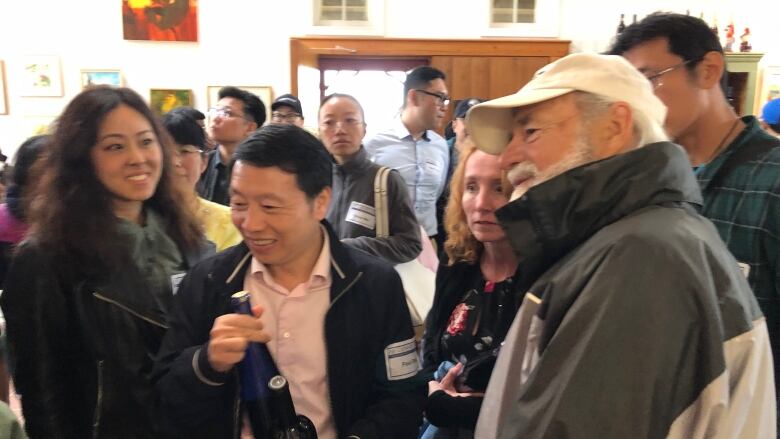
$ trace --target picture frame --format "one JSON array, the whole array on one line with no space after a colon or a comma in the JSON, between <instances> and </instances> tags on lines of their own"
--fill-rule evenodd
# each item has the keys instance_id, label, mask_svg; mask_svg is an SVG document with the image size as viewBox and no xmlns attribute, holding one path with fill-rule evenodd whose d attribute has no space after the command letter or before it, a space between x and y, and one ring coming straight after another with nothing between
<instances>
[{"instance_id":1,"label":"picture frame","mask_svg":"<svg viewBox=\"0 0 780 439\"><path fill-rule=\"evenodd\" d=\"M125 0L121 0L123 36L124 40L149 41L198 42L198 0L187 0L144 2Z\"/></svg>"},{"instance_id":2,"label":"picture frame","mask_svg":"<svg viewBox=\"0 0 780 439\"><path fill-rule=\"evenodd\" d=\"M165 114L174 108L182 106L193 106L193 94L191 89L150 89L150 107L155 113L161 116Z\"/></svg>"},{"instance_id":3,"label":"picture frame","mask_svg":"<svg viewBox=\"0 0 780 439\"><path fill-rule=\"evenodd\" d=\"M93 69L82 69L80 73L82 89L92 85L107 85L115 87L119 87L123 86L123 82L121 72L120 70L107 69L103 70Z\"/></svg>"},{"instance_id":4,"label":"picture frame","mask_svg":"<svg viewBox=\"0 0 780 439\"><path fill-rule=\"evenodd\" d=\"M18 87L21 96L26 97L63 97L63 87L62 72L59 57L46 55L29 55L22 57L22 71L20 75L22 79Z\"/></svg>"},{"instance_id":5,"label":"picture frame","mask_svg":"<svg viewBox=\"0 0 780 439\"><path fill-rule=\"evenodd\" d=\"M249 92L258 96L263 102L266 108L266 116L269 121L271 112L270 108L274 98L273 91L271 86L235 86L238 88ZM207 86L207 101L208 109L216 105L218 101L218 92L223 86Z\"/></svg>"},{"instance_id":6,"label":"picture frame","mask_svg":"<svg viewBox=\"0 0 780 439\"><path fill-rule=\"evenodd\" d=\"M5 76L5 70L4 61L0 61L0 115L7 115L9 112L8 107L7 92Z\"/></svg>"}]
</instances>

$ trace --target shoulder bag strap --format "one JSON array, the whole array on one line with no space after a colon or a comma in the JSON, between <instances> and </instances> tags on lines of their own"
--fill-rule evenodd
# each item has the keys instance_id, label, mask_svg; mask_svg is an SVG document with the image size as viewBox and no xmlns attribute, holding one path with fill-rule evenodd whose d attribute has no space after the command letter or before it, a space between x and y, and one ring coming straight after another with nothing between
<instances>
[{"instance_id":1,"label":"shoulder bag strap","mask_svg":"<svg viewBox=\"0 0 780 439\"><path fill-rule=\"evenodd\" d=\"M380 167L375 176L374 183L374 197L376 226L375 231L377 237L383 238L389 236L389 227L387 199L387 178L391 168L385 167Z\"/></svg>"}]
</instances>

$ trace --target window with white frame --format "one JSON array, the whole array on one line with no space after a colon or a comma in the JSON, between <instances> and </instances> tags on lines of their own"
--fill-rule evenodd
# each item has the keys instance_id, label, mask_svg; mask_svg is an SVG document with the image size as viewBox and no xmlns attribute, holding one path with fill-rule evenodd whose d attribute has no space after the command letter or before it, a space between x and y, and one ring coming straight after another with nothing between
<instances>
[{"instance_id":1,"label":"window with white frame","mask_svg":"<svg viewBox=\"0 0 780 439\"><path fill-rule=\"evenodd\" d=\"M362 26L369 25L368 0L314 0L314 11L315 15L314 20L315 25L320 26L330 26L334 25L341 26L345 26L355 25Z\"/></svg>"},{"instance_id":2,"label":"window with white frame","mask_svg":"<svg viewBox=\"0 0 780 439\"><path fill-rule=\"evenodd\" d=\"M519 23L535 23L535 18L536 0L492 0L491 15L491 23L494 25L501 25Z\"/></svg>"}]
</instances>

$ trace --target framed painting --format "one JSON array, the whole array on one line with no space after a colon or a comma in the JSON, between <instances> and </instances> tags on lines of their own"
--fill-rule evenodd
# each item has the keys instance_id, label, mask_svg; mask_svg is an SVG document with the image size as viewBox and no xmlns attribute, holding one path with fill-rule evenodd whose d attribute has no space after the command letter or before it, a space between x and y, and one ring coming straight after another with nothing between
<instances>
[{"instance_id":1,"label":"framed painting","mask_svg":"<svg viewBox=\"0 0 780 439\"><path fill-rule=\"evenodd\" d=\"M266 116L270 121L270 113L271 115L270 107L273 101L274 96L273 95L272 87L268 86L235 86L238 88L254 94L260 98L266 107ZM209 108L215 106L218 101L218 92L224 86L207 86L207 103Z\"/></svg>"},{"instance_id":2,"label":"framed painting","mask_svg":"<svg viewBox=\"0 0 780 439\"><path fill-rule=\"evenodd\" d=\"M183 89L150 89L150 106L154 112L160 115L164 115L165 114L174 108L182 106L192 106L193 102L193 95L191 90Z\"/></svg>"},{"instance_id":3,"label":"framed painting","mask_svg":"<svg viewBox=\"0 0 780 439\"><path fill-rule=\"evenodd\" d=\"M121 72L118 70L81 70L81 86L84 88L93 85L108 85L116 87L120 87L123 86Z\"/></svg>"},{"instance_id":4,"label":"framed painting","mask_svg":"<svg viewBox=\"0 0 780 439\"><path fill-rule=\"evenodd\" d=\"M4 115L8 114L8 105L6 89L5 76L4 62L0 60L0 115Z\"/></svg>"},{"instance_id":5,"label":"framed painting","mask_svg":"<svg viewBox=\"0 0 780 439\"><path fill-rule=\"evenodd\" d=\"M125 40L170 41L198 42L197 0L171 0L163 1L141 0L122 0L122 11L123 35Z\"/></svg>"},{"instance_id":6,"label":"framed painting","mask_svg":"<svg viewBox=\"0 0 780 439\"><path fill-rule=\"evenodd\" d=\"M56 56L25 56L21 59L23 68L19 88L21 96L42 97L59 97L63 96L62 74L60 64L60 59Z\"/></svg>"}]
</instances>

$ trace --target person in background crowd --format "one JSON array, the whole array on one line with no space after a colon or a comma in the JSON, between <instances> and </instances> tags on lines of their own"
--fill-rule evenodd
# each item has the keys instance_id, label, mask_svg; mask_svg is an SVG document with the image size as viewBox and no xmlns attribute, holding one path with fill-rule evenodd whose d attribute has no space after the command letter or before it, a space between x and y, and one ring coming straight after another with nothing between
<instances>
[{"instance_id":1,"label":"person in background crowd","mask_svg":"<svg viewBox=\"0 0 780 439\"><path fill-rule=\"evenodd\" d=\"M656 95L669 109L664 125L672 140L686 149L703 195L701 214L712 221L745 275L767 320L775 365L775 383L778 383L780 368L780 140L762 129L754 116L739 117L726 99L720 83L726 69L723 50L717 37L702 19L679 14L656 13L629 27L618 36L611 49L612 54L621 55L649 79Z\"/></svg>"},{"instance_id":2,"label":"person in background crowd","mask_svg":"<svg viewBox=\"0 0 780 439\"><path fill-rule=\"evenodd\" d=\"M242 430L249 436L260 428L245 413L235 366L242 360L248 342L265 342L281 374L287 379L296 411L312 420L320 439L353 438L416 438L421 418L423 389L417 375L419 365L411 321L399 277L390 265L364 252L343 245L324 219L331 195L332 163L323 145L304 129L288 124L270 124L247 138L235 152L231 180L231 207L234 222L245 242L217 255L192 270L184 280L176 301L170 328L162 345L155 373L166 416L172 425L174 438L236 438ZM229 303L232 293L248 291L256 316L234 314Z\"/></svg>"},{"instance_id":3,"label":"person in background crowd","mask_svg":"<svg viewBox=\"0 0 780 439\"><path fill-rule=\"evenodd\" d=\"M271 108L272 112L271 117L271 123L286 123L295 125L302 128L304 124L304 119L301 102L297 97L291 94L285 94L280 96L272 103Z\"/></svg>"},{"instance_id":4,"label":"person in background crowd","mask_svg":"<svg viewBox=\"0 0 780 439\"><path fill-rule=\"evenodd\" d=\"M5 203L0 206L0 286L3 283L11 260L12 253L16 246L21 241L28 229L27 220L27 201L28 190L34 180L31 176L31 169L42 153L47 142L51 141L51 135L38 135L29 138L20 146L15 155L12 170L6 190Z\"/></svg>"},{"instance_id":5,"label":"person in background crowd","mask_svg":"<svg viewBox=\"0 0 780 439\"><path fill-rule=\"evenodd\" d=\"M462 159L453 175L445 220L448 237L444 247L447 259L442 262L437 273L434 303L428 315L423 343L423 367L429 372L436 370L435 381L430 382L426 418L435 427L428 427L422 438L435 439L472 437L477 420L482 399L477 393L485 390L498 350L520 304L522 293L516 290L513 277L517 268L517 258L495 216L495 211L508 202L511 188L505 174L501 172L497 157L477 150L472 143L460 151Z\"/></svg>"},{"instance_id":6,"label":"person in background crowd","mask_svg":"<svg viewBox=\"0 0 780 439\"><path fill-rule=\"evenodd\" d=\"M395 170L388 173L387 188L389 237L376 237L375 195L374 184L376 175L381 167L370 161L361 143L366 131L362 106L354 97L344 94L332 94L324 99L319 110L319 126L321 140L336 162L333 171L332 199L326 217L342 243L365 251L394 264L406 262L415 258L421 252L420 228L414 215L403 180Z\"/></svg>"},{"instance_id":7,"label":"person in background crowd","mask_svg":"<svg viewBox=\"0 0 780 439\"><path fill-rule=\"evenodd\" d=\"M437 245L441 252L443 250L447 235L444 225L444 212L450 196L450 182L454 170L458 163L458 158L462 151L468 146L472 145L468 133L466 126L465 119L467 111L475 105L484 101L483 99L471 97L460 101L456 107L454 112L453 119L450 123L454 136L448 139L447 143L449 150L449 163L445 187L436 204L437 232L436 239Z\"/></svg>"},{"instance_id":8,"label":"person in background crowd","mask_svg":"<svg viewBox=\"0 0 780 439\"><path fill-rule=\"evenodd\" d=\"M229 205L229 177L228 165L235 148L251 133L262 126L266 119L266 107L260 98L249 92L236 87L228 86L219 90L217 106L209 109L209 122L208 129L211 139L218 144L217 148L208 154L208 161L207 166L198 183L198 193L205 199L224 205Z\"/></svg>"},{"instance_id":9,"label":"person in background crowd","mask_svg":"<svg viewBox=\"0 0 780 439\"><path fill-rule=\"evenodd\" d=\"M194 119L204 132L205 142L205 147L208 152L215 149L216 145L209 135L206 129L206 115L200 111L190 106L182 106L173 109L165 115L172 114L180 114Z\"/></svg>"},{"instance_id":10,"label":"person in background crowd","mask_svg":"<svg viewBox=\"0 0 780 439\"><path fill-rule=\"evenodd\" d=\"M142 97L130 89L96 86L79 93L64 109L40 167L42 171L28 217L30 228L26 239L17 247L0 300L6 324L14 384L21 398L26 430L31 439L72 438L158 438L157 401L150 378L154 357L168 324L167 314L177 282L188 268L210 253L200 227L176 189L172 147L164 142L165 134Z\"/></svg>"},{"instance_id":11,"label":"person in background crowd","mask_svg":"<svg viewBox=\"0 0 780 439\"><path fill-rule=\"evenodd\" d=\"M768 132L776 137L780 137L780 98L776 98L768 102L763 106L760 121L762 127Z\"/></svg>"},{"instance_id":12,"label":"person in background crowd","mask_svg":"<svg viewBox=\"0 0 780 439\"><path fill-rule=\"evenodd\" d=\"M648 80L621 56L576 53L541 68L531 81L515 94L478 104L466 116L473 142L482 150L500 156L499 161L514 188L511 202L495 213L520 261L515 281L525 297L502 347L488 385L476 429L476 437L502 439L567 437L612 439L638 437L694 438L771 438L775 436L775 391L767 324L742 273L711 222L695 211L703 199L684 149L668 141L663 126L667 111Z\"/></svg>"},{"instance_id":13,"label":"person in background crowd","mask_svg":"<svg viewBox=\"0 0 780 439\"><path fill-rule=\"evenodd\" d=\"M449 154L446 142L435 130L440 127L450 100L448 95L444 73L432 67L424 66L413 69L407 76L404 85L404 100L403 107L398 117L393 120L390 127L371 136L364 143L365 149L375 163L395 169L400 173L408 188L416 217L435 246L434 238L437 233L436 201L444 190L449 162Z\"/></svg>"},{"instance_id":14,"label":"person in background crowd","mask_svg":"<svg viewBox=\"0 0 780 439\"><path fill-rule=\"evenodd\" d=\"M217 251L221 251L240 242L242 237L232 223L229 208L199 197L195 189L198 179L206 166L205 139L205 134L195 120L182 113L167 113L163 119L163 126L172 137L177 151L177 158L175 162L176 173L182 178L178 181L184 185L182 190L185 194L185 201L191 208L203 225L206 237L216 245Z\"/></svg>"}]
</instances>

